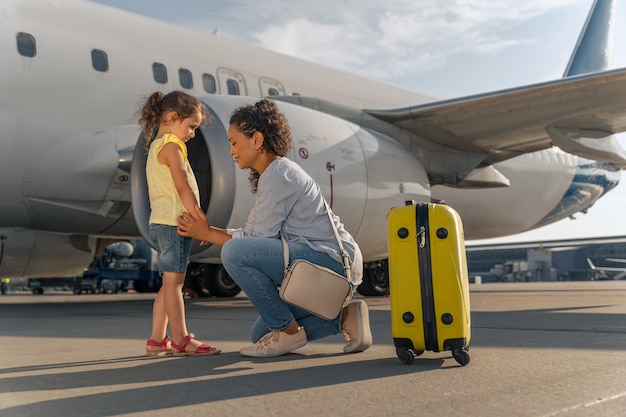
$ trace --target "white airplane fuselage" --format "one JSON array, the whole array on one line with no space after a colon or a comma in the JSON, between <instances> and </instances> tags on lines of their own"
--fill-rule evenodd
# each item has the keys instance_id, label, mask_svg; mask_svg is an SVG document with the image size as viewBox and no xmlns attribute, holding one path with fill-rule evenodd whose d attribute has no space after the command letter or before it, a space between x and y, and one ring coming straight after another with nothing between
<instances>
[{"instance_id":1,"label":"white airplane fuselage","mask_svg":"<svg viewBox=\"0 0 626 417\"><path fill-rule=\"evenodd\" d=\"M87 2L71 0L31 1L7 0L0 5L0 152L0 233L3 237L4 259L0 260L0 275L17 277L70 273L86 265L97 250L111 240L141 238L141 225L137 225L138 210L145 210L145 202L132 195L132 177L137 161L131 161L139 136L135 116L140 100L154 91L185 90L201 98L214 114L217 122L194 139L205 159L197 157L198 170L206 176L202 205L217 226L235 227L242 226L255 199L247 187L247 173L238 169L228 155L228 145L219 131L227 127L229 113L240 105L271 94L315 97L353 108L389 109L430 102L432 97L312 63ZM510 180L509 188L463 189L429 184L419 152L403 147L402 136L389 137L340 118L284 102L278 102L291 124L294 135L293 157L320 183L334 210L360 244L366 262L386 258L386 216L389 209L410 200L444 200L459 211L464 222L466 240L510 235L535 228L563 201L579 169L580 159L554 148L527 154L496 164L496 168ZM588 200L562 208L552 222L590 206L607 188L590 186ZM35 40L35 56L26 56L17 48L25 33ZM196 258L218 262L218 248L194 249ZM157 82L156 68L167 70L167 82ZM102 52L106 55L106 69L93 67ZM194 86L185 89L180 80L190 75ZM617 184L618 172L610 173L610 180ZM239 95L229 95L229 88L238 88Z\"/></svg>"}]
</instances>

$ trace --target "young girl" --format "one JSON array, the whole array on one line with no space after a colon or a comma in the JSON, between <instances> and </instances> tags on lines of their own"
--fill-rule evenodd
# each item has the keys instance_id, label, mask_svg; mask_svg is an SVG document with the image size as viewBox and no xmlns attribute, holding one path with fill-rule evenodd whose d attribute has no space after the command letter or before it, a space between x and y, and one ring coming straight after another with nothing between
<instances>
[{"instance_id":1,"label":"young girl","mask_svg":"<svg viewBox=\"0 0 626 417\"><path fill-rule=\"evenodd\" d=\"M152 333L146 345L147 356L160 356L171 352L174 356L213 355L221 352L215 346L195 340L193 334L187 332L182 289L191 247L191 239L179 236L176 230L178 216L185 211L190 212L199 206L199 195L197 183L187 157L186 143L195 136L195 131L203 122L207 115L205 108L197 98L180 91L174 91L164 95L160 92L153 93L145 102L140 112L139 122L149 147L146 168L146 172L151 210L149 225L151 238L156 248L158 265L162 278L162 286L154 299L153 312ZM172 333L172 340L165 334L168 322Z\"/></svg>"}]
</instances>

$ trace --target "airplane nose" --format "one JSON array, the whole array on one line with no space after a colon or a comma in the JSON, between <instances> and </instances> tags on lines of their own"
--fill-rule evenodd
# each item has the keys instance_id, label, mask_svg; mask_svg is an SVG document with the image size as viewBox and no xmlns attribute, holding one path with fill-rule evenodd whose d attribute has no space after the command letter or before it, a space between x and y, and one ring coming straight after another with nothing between
<instances>
[{"instance_id":1,"label":"airplane nose","mask_svg":"<svg viewBox=\"0 0 626 417\"><path fill-rule=\"evenodd\" d=\"M572 183L572 187L579 187L590 186L596 188L600 193L598 198L605 194L617 186L619 182L622 170L616 167L612 163L606 162L584 160L578 165L577 171ZM594 200L590 205L593 204Z\"/></svg>"},{"instance_id":2,"label":"airplane nose","mask_svg":"<svg viewBox=\"0 0 626 417\"><path fill-rule=\"evenodd\" d=\"M534 227L540 227L554 222L565 217L571 216L578 212L586 212L598 199L618 185L622 170L607 162L594 161L580 158L578 166L575 175L569 188L557 206L542 220Z\"/></svg>"}]
</instances>

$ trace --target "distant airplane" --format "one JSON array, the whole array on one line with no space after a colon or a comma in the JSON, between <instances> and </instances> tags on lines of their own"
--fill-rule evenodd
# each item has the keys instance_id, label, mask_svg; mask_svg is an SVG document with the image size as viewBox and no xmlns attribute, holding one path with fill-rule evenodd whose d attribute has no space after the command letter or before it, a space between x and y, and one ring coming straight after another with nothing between
<instances>
[{"instance_id":1,"label":"distant airplane","mask_svg":"<svg viewBox=\"0 0 626 417\"><path fill-rule=\"evenodd\" d=\"M236 168L228 153L226 130L232 109L266 95L275 99L290 121L295 139L292 157L319 182L331 205L361 246L366 264L366 279L360 290L367 295L386 292L386 216L389 209L408 201L445 201L462 215L467 240L513 234L539 227L586 210L617 184L626 158L614 135L626 129L626 69L607 71L609 30L614 1L595 0L562 79L500 91L441 101L409 90L312 63L89 2L74 0L4 0L0 8L0 47L3 52L0 68L0 233L1 239L0 276L19 277L63 276L76 273L112 241L145 237L148 210L143 169L145 156L134 117L139 101L155 90L183 89L200 97L214 117L214 124L201 127L189 145L191 161L201 189L201 205L216 226L233 227L243 225L255 198L248 190L247 173ZM219 264L219 248L194 246L193 261L216 265L197 279L198 286L224 276Z\"/></svg>"},{"instance_id":2,"label":"distant airplane","mask_svg":"<svg viewBox=\"0 0 626 417\"><path fill-rule=\"evenodd\" d=\"M587 258L587 262L592 270L599 274L599 280L609 279L605 272L616 272L617 274L613 275L610 279L616 280L623 279L626 275L626 267L597 266L592 262L590 258ZM610 262L621 263L626 263L626 259L606 258L605 260Z\"/></svg>"}]
</instances>

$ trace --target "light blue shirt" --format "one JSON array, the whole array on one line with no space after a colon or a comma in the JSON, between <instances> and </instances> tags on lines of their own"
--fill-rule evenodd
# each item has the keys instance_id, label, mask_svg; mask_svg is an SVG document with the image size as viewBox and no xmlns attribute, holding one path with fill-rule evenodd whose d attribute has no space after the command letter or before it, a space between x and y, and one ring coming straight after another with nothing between
<instances>
[{"instance_id":1,"label":"light blue shirt","mask_svg":"<svg viewBox=\"0 0 626 417\"><path fill-rule=\"evenodd\" d=\"M340 251L325 208L324 199L319 186L298 164L284 157L277 157L259 177L255 205L251 211L244 227L227 231L235 238L255 237L280 238L281 231L287 240L306 244L315 250L329 254L333 258L342 263ZM331 211L331 216L339 233L344 249L348 252L351 262L351 282L356 285L361 284L363 267L362 255L359 246L345 229L339 218Z\"/></svg>"}]
</instances>

